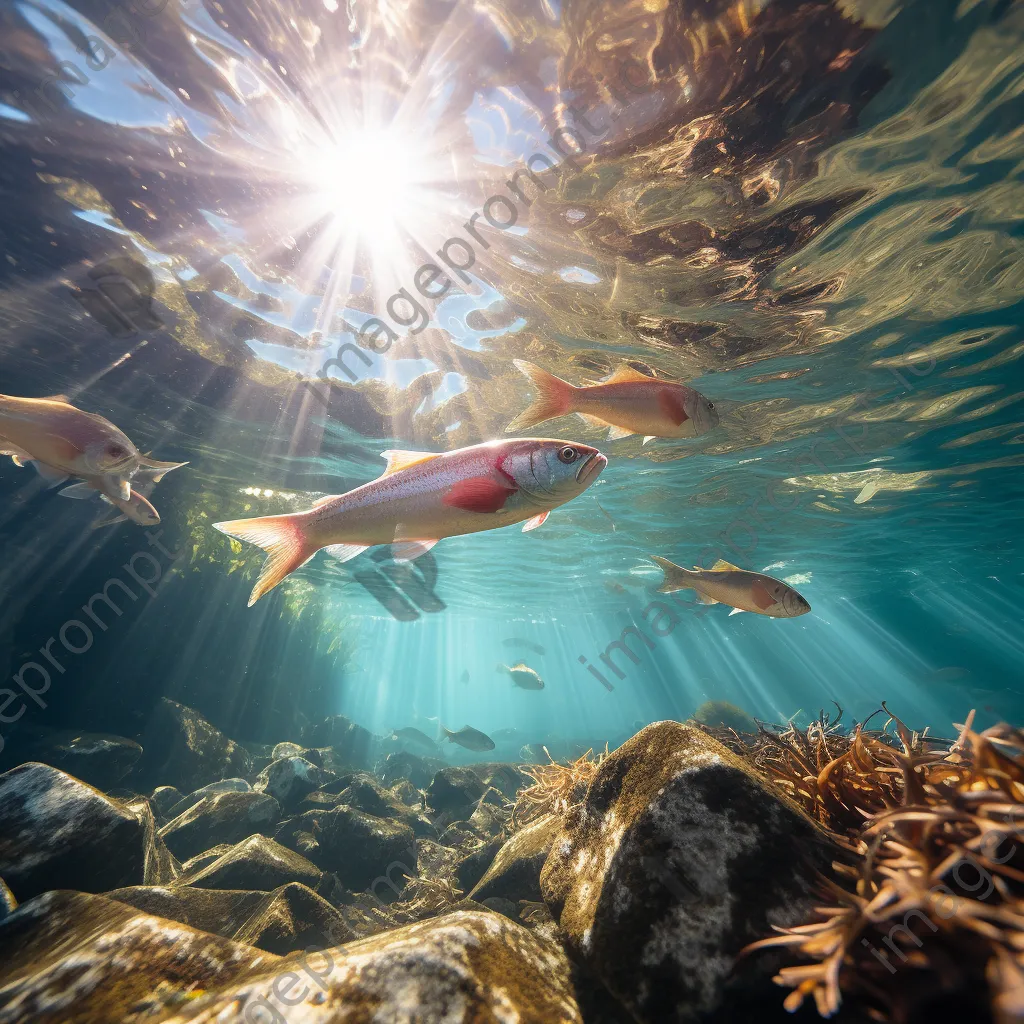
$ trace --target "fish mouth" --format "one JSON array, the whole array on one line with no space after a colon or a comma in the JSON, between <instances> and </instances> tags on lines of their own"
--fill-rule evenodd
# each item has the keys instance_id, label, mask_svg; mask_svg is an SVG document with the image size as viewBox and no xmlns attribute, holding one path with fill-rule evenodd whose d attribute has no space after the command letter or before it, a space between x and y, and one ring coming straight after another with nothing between
<instances>
[{"instance_id":1,"label":"fish mouth","mask_svg":"<svg viewBox=\"0 0 1024 1024\"><path fill-rule=\"evenodd\" d=\"M598 476L608 463L607 459L601 452L595 452L585 461L577 472L576 476L576 480L585 487L587 486Z\"/></svg>"}]
</instances>

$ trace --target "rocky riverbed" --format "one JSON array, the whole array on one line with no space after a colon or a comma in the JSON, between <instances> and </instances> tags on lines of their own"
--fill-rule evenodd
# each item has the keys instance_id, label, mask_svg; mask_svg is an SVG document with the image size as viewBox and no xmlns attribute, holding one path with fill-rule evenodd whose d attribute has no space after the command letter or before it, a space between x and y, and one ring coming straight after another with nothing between
<instances>
[{"instance_id":1,"label":"rocky riverbed","mask_svg":"<svg viewBox=\"0 0 1024 1024\"><path fill-rule=\"evenodd\" d=\"M0 776L0 1017L2 1024L114 1024L454 1022L611 1024L790 1019L770 978L779 964L772 953L739 959L742 947L772 930L804 921L814 903L810 880L834 853L809 817L758 778L737 756L696 727L667 721L646 727L603 760L569 805L515 819L512 805L530 779L517 764L493 763L454 766L406 752L381 754L366 731L341 717L310 725L299 742L249 746L229 739L191 709L165 699L141 738L34 731L4 755L19 762Z\"/></svg>"}]
</instances>

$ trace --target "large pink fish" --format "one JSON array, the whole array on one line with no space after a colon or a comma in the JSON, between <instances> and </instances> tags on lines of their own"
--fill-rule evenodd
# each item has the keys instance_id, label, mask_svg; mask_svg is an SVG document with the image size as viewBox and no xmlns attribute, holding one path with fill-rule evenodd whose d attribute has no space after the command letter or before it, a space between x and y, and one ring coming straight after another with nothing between
<instances>
[{"instance_id":1,"label":"large pink fish","mask_svg":"<svg viewBox=\"0 0 1024 1024\"><path fill-rule=\"evenodd\" d=\"M563 440L539 439L513 439L489 442L441 454L392 450L382 453L389 461L383 476L345 494L321 499L312 509L297 513L219 523L214 526L230 536L259 545L269 555L248 603L252 605L322 548L341 561L350 560L370 546L395 543L395 557L416 558L442 538L483 531L525 521L524 531L541 525L550 511L580 494L595 480L608 462L596 448Z\"/></svg>"},{"instance_id":2,"label":"large pink fish","mask_svg":"<svg viewBox=\"0 0 1024 1024\"><path fill-rule=\"evenodd\" d=\"M143 457L124 433L102 416L82 411L71 404L64 395L38 399L0 395L0 455L10 455L18 465L34 464L38 472L49 482L58 483L71 477L93 481L95 488L111 498L126 502L131 498L130 481L141 466L165 472L184 464L162 463Z\"/></svg>"}]
</instances>

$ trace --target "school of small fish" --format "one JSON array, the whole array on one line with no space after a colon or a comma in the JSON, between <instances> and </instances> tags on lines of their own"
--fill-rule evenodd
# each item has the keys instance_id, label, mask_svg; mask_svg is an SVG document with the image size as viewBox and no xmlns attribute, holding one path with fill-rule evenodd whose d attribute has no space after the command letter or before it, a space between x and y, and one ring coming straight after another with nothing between
<instances>
[{"instance_id":1,"label":"school of small fish","mask_svg":"<svg viewBox=\"0 0 1024 1024\"><path fill-rule=\"evenodd\" d=\"M521 437L490 441L443 453L390 450L382 453L388 465L380 477L343 494L324 497L306 511L215 523L216 530L261 547L268 555L248 601L250 607L322 549L342 563L374 546L388 544L396 561L414 561L441 540L522 523L524 532L541 527L553 510L579 496L595 482L609 461L597 448L571 440ZM32 466L51 487L68 483L59 493L67 498L99 500L108 506L92 523L93 529L126 521L149 527L162 521L149 496L167 473L188 463L159 462L141 453L121 430L102 416L76 408L64 394L34 399L0 395L0 455L9 455L18 466ZM719 426L719 413L705 396L685 384L664 380L624 364L603 381L572 384L529 362L513 361L537 393L532 402L505 430L515 433L559 417L576 415L590 426L608 430L609 441L640 434L645 445L656 438L694 438ZM810 612L810 604L790 583L719 560L710 568L686 568L658 555L650 557L664 572L661 594L693 589L699 601L774 618L793 618ZM426 754L437 752L442 739L476 752L494 749L494 740L468 725L454 732L441 725L437 743L414 726L396 730L391 738L402 746ZM521 661L497 666L519 690L541 691L546 685L538 672ZM546 649L531 641L512 636L501 643L543 655ZM809 580L809 575L795 575L792 582ZM605 583L619 593L622 585ZM460 680L469 683L468 669Z\"/></svg>"}]
</instances>

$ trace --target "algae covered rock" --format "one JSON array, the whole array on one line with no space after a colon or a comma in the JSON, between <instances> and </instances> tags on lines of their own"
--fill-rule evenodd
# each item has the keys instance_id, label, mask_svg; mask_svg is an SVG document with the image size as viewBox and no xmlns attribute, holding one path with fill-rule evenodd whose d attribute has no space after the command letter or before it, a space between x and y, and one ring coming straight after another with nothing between
<instances>
[{"instance_id":1,"label":"algae covered rock","mask_svg":"<svg viewBox=\"0 0 1024 1024\"><path fill-rule=\"evenodd\" d=\"M449 817L464 821L472 812L473 806L483 795L487 787L475 772L467 767L454 766L444 768L435 774L427 790L426 797L427 804L436 813L447 813Z\"/></svg>"},{"instance_id":2,"label":"algae covered rock","mask_svg":"<svg viewBox=\"0 0 1024 1024\"><path fill-rule=\"evenodd\" d=\"M570 984L568 963L557 945L541 941L524 928L497 915L479 911L456 913L399 928L337 949L318 951L279 966L272 972L228 986L166 1019L163 1024L205 1024L298 1021L308 1024L362 1024L421 1021L434 1024L494 1024L517 1021L521 1024L583 1024Z\"/></svg>"},{"instance_id":3,"label":"algae covered rock","mask_svg":"<svg viewBox=\"0 0 1024 1024\"><path fill-rule=\"evenodd\" d=\"M331 747L337 760L354 768L369 768L373 760L374 736L367 729L353 722L343 715L329 717L321 721L304 726L301 732L302 741L307 747L320 748Z\"/></svg>"},{"instance_id":4,"label":"algae covered rock","mask_svg":"<svg viewBox=\"0 0 1024 1024\"><path fill-rule=\"evenodd\" d=\"M737 756L695 727L665 721L648 726L603 761L589 785L583 802L569 813L541 872L541 889L575 956L601 981L637 1021L647 1024L696 1021L716 1010L726 1013L763 984L770 1000L773 987L744 961L744 977L732 973L737 955L746 944L772 932L772 925L791 926L803 921L814 901L811 890L814 869L826 866L831 854L813 823L799 809L770 788Z\"/></svg>"},{"instance_id":5,"label":"algae covered rock","mask_svg":"<svg viewBox=\"0 0 1024 1024\"><path fill-rule=\"evenodd\" d=\"M136 767L136 776L153 785L171 785L184 792L190 792L211 782L249 774L251 763L250 755L243 747L230 739L193 709L163 697L155 706L143 737L143 755Z\"/></svg>"},{"instance_id":6,"label":"algae covered rock","mask_svg":"<svg viewBox=\"0 0 1024 1024\"><path fill-rule=\"evenodd\" d=\"M517 832L498 850L486 872L469 894L469 898L482 903L492 898L502 898L516 903L521 900L541 901L540 875L560 824L554 815L545 815Z\"/></svg>"},{"instance_id":7,"label":"algae covered rock","mask_svg":"<svg viewBox=\"0 0 1024 1024\"><path fill-rule=\"evenodd\" d=\"M0 759L0 769L31 761L40 762L56 768L101 790L112 790L132 769L143 753L142 747L134 741L118 735L67 730L56 730L30 726L21 728L6 746Z\"/></svg>"},{"instance_id":8,"label":"algae covered rock","mask_svg":"<svg viewBox=\"0 0 1024 1024\"><path fill-rule=\"evenodd\" d=\"M190 885L203 888L271 891L292 881L314 887L319 883L322 872L311 862L297 853L262 835L254 835L232 847L220 857L182 879Z\"/></svg>"},{"instance_id":9,"label":"algae covered rock","mask_svg":"<svg viewBox=\"0 0 1024 1024\"><path fill-rule=\"evenodd\" d=\"M2 920L17 908L18 903L13 894L1 877L0 880L0 920Z\"/></svg>"},{"instance_id":10,"label":"algae covered rock","mask_svg":"<svg viewBox=\"0 0 1024 1024\"><path fill-rule=\"evenodd\" d=\"M4 965L0 985L0 1017L15 1024L102 1024L124 1021L157 1022L188 1005L198 992L235 982L260 969L274 968L281 960L272 954L153 916L114 900L75 892L49 892L19 907L0 924L0 959Z\"/></svg>"},{"instance_id":11,"label":"algae covered rock","mask_svg":"<svg viewBox=\"0 0 1024 1024\"><path fill-rule=\"evenodd\" d=\"M261 771L253 787L256 792L263 793L273 797L282 807L292 808L307 795L316 790L327 781L323 769L299 756L288 756L273 762Z\"/></svg>"},{"instance_id":12,"label":"algae covered rock","mask_svg":"<svg viewBox=\"0 0 1024 1024\"><path fill-rule=\"evenodd\" d=\"M0 874L20 902L51 889L76 889L86 892L99 892L127 885L172 880L176 871L156 843L154 818L144 801L132 806L114 800L90 786L48 765L27 763L0 775Z\"/></svg>"},{"instance_id":13,"label":"algae covered rock","mask_svg":"<svg viewBox=\"0 0 1024 1024\"><path fill-rule=\"evenodd\" d=\"M204 798L167 823L160 831L160 836L175 856L183 860L196 856L218 845L227 844L232 845L257 833L270 834L281 815L280 804L271 796L256 792L221 792Z\"/></svg>"}]
</instances>

